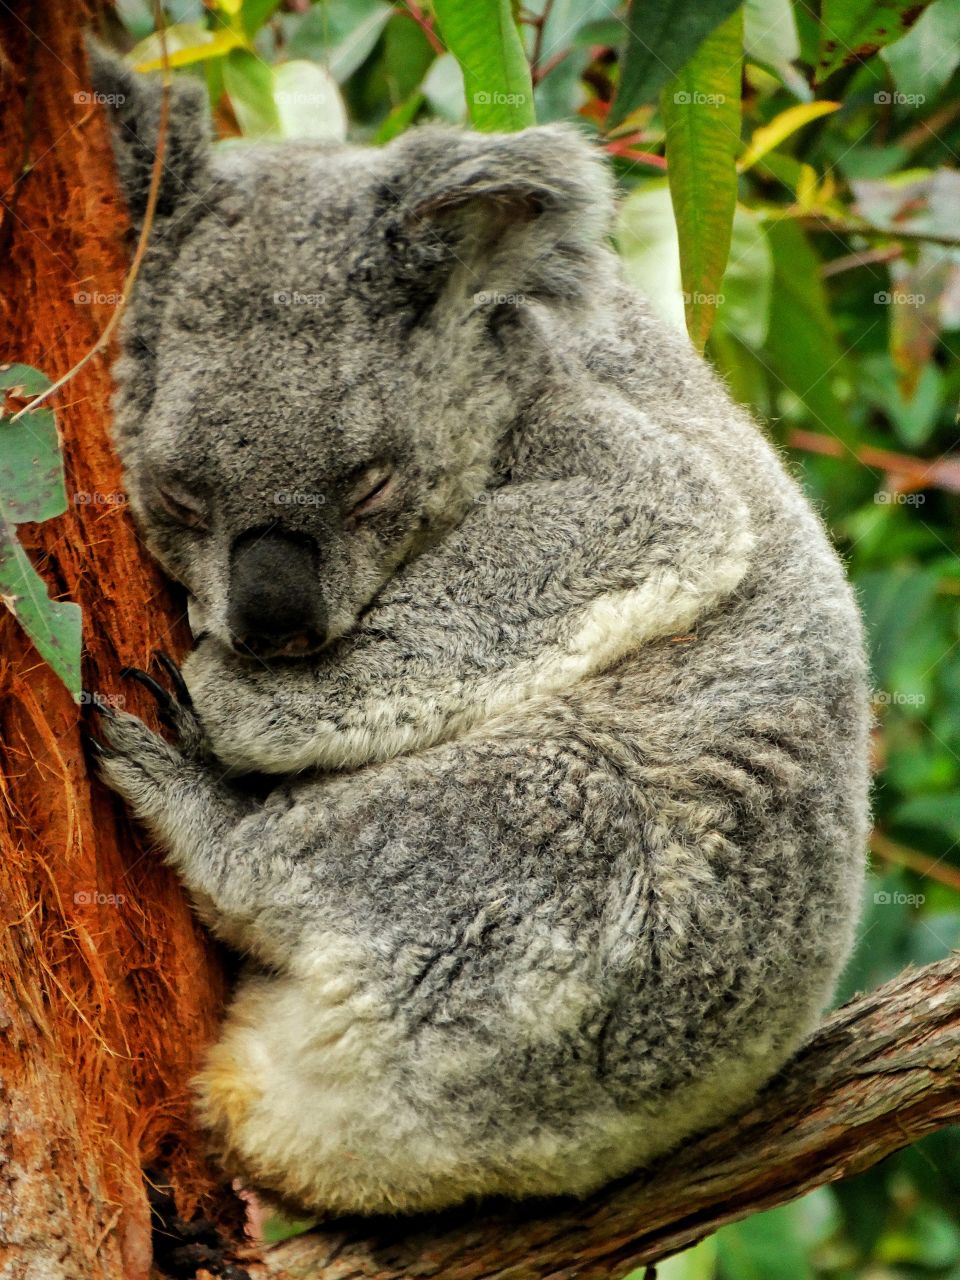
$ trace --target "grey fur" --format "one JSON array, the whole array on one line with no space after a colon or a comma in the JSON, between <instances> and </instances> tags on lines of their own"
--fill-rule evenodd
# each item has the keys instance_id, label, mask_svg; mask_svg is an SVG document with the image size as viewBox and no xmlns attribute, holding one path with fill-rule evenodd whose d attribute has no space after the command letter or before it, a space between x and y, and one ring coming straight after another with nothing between
<instances>
[{"instance_id":1,"label":"grey fur","mask_svg":"<svg viewBox=\"0 0 960 1280\"><path fill-rule=\"evenodd\" d=\"M177 87L169 171L145 276L126 319L117 374L116 433L137 518L156 556L189 590L198 645L184 667L196 710L180 709L181 742L170 746L126 714L109 717L104 776L154 832L213 930L252 959L200 1088L202 1112L225 1163L251 1184L317 1210L433 1209L480 1194L584 1193L741 1107L814 1028L849 949L859 902L867 818L867 678L856 604L819 522L775 454L704 363L623 282L605 237L612 205L611 180L597 153L568 126L483 137L431 125L378 149L273 144L211 151L201 139L203 111L190 86ZM236 537L278 521L320 547L315 586L331 622L327 647L302 659L254 663L229 649L230 553ZM127 96L115 122L119 165L135 218L141 210L159 90L97 54L99 89ZM394 498L362 525L347 516L359 476L386 460L399 476ZM158 509L157 483L206 508L209 533L180 527ZM275 774L264 800L241 774ZM294 306L273 295L322 295Z\"/></svg>"}]
</instances>

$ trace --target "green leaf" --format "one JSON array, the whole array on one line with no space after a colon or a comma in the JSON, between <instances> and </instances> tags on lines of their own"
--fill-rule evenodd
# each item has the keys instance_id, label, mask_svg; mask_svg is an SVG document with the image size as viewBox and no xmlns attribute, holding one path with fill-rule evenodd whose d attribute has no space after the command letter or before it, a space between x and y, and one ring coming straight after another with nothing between
<instances>
[{"instance_id":1,"label":"green leaf","mask_svg":"<svg viewBox=\"0 0 960 1280\"><path fill-rule=\"evenodd\" d=\"M11 524L44 520L63 513L67 508L62 459L53 411L42 406L13 421L11 416L0 417L0 509ZM26 401L48 389L51 383L36 370L26 365L10 365L0 369L0 389L18 401Z\"/></svg>"},{"instance_id":2,"label":"green leaf","mask_svg":"<svg viewBox=\"0 0 960 1280\"><path fill-rule=\"evenodd\" d=\"M879 49L897 40L907 32L931 0L827 0L823 0L820 39L817 56L816 81L820 82L844 64L869 57Z\"/></svg>"},{"instance_id":3,"label":"green leaf","mask_svg":"<svg viewBox=\"0 0 960 1280\"><path fill-rule=\"evenodd\" d=\"M871 650L871 664L879 699L886 698L889 706L908 705L901 700L906 696L922 692L931 667L944 648L936 623L936 611L940 576L934 569L899 567L866 572L858 576L857 587Z\"/></svg>"},{"instance_id":4,"label":"green leaf","mask_svg":"<svg viewBox=\"0 0 960 1280\"><path fill-rule=\"evenodd\" d=\"M513 131L535 124L533 91L529 67L509 0L472 0L469 5L460 0L435 0L435 12L444 43L457 60L463 72L467 107L472 125L480 131Z\"/></svg>"},{"instance_id":5,"label":"green leaf","mask_svg":"<svg viewBox=\"0 0 960 1280\"><path fill-rule=\"evenodd\" d=\"M791 0L744 0L744 44L747 57L752 61L779 69L800 57L800 44L793 7Z\"/></svg>"},{"instance_id":6,"label":"green leaf","mask_svg":"<svg viewBox=\"0 0 960 1280\"><path fill-rule=\"evenodd\" d=\"M715 331L726 330L751 348L760 348L766 340L769 324L773 270L772 256L759 214L738 205L734 217L729 258L721 285L721 301L718 306Z\"/></svg>"},{"instance_id":7,"label":"green leaf","mask_svg":"<svg viewBox=\"0 0 960 1280\"><path fill-rule=\"evenodd\" d=\"M730 247L737 192L736 157L740 150L740 92L742 57L742 13L736 12L710 34L677 77L662 90L661 112L665 122L669 185L678 231L687 328L694 344L701 352L713 322Z\"/></svg>"},{"instance_id":8,"label":"green leaf","mask_svg":"<svg viewBox=\"0 0 960 1280\"><path fill-rule=\"evenodd\" d=\"M934 433L945 397L944 377L936 365L930 361L923 367L914 396L905 400L890 356L884 352L863 358L860 364L860 393L871 403L877 406L891 421L902 444L912 449L926 445Z\"/></svg>"},{"instance_id":9,"label":"green leaf","mask_svg":"<svg viewBox=\"0 0 960 1280\"><path fill-rule=\"evenodd\" d=\"M317 1220L304 1219L298 1220L289 1218L276 1212L267 1217L263 1225L263 1239L270 1244L275 1244L294 1237L311 1229L317 1225Z\"/></svg>"},{"instance_id":10,"label":"green leaf","mask_svg":"<svg viewBox=\"0 0 960 1280\"><path fill-rule=\"evenodd\" d=\"M248 38L252 38L270 18L279 5L279 0L243 0L241 11L242 24Z\"/></svg>"},{"instance_id":11,"label":"green leaf","mask_svg":"<svg viewBox=\"0 0 960 1280\"><path fill-rule=\"evenodd\" d=\"M280 114L274 96L274 84L272 68L255 55L245 50L236 49L228 55L224 65L224 86L242 133L248 137L279 136L281 132Z\"/></svg>"},{"instance_id":12,"label":"green leaf","mask_svg":"<svg viewBox=\"0 0 960 1280\"><path fill-rule=\"evenodd\" d=\"M544 122L567 118L577 111L585 95L581 78L592 57L591 44L603 43L602 37L583 42L584 32L602 25L602 19L614 29L607 32L613 44L618 44L625 33L625 28L619 23L610 23L611 0L555 0L547 5L541 0L537 0L526 8L544 18L539 61L540 71L549 68L534 90L537 120ZM528 39L528 51L532 46L532 39Z\"/></svg>"},{"instance_id":13,"label":"green leaf","mask_svg":"<svg viewBox=\"0 0 960 1280\"><path fill-rule=\"evenodd\" d=\"M955 0L937 0L923 14L908 34L885 49L881 55L891 72L898 92L908 105L920 106L939 95L960 63L960 7Z\"/></svg>"},{"instance_id":14,"label":"green leaf","mask_svg":"<svg viewBox=\"0 0 960 1280\"><path fill-rule=\"evenodd\" d=\"M383 145L406 130L416 117L425 99L423 89L417 89L412 92L406 100L398 104L388 115L378 128L373 140L374 145Z\"/></svg>"},{"instance_id":15,"label":"green leaf","mask_svg":"<svg viewBox=\"0 0 960 1280\"><path fill-rule=\"evenodd\" d=\"M73 696L80 696L81 609L76 604L50 601L46 585L34 568L18 540L15 526L19 523L39 521L62 514L67 507L62 456L53 412L41 406L12 421L23 402L49 389L49 379L28 365L9 365L0 369L0 388L12 402L11 411L0 416L0 601L18 620L42 657L64 682Z\"/></svg>"},{"instance_id":16,"label":"green leaf","mask_svg":"<svg viewBox=\"0 0 960 1280\"><path fill-rule=\"evenodd\" d=\"M337 82L324 68L315 63L304 60L293 60L273 67L273 96L276 106L281 136L288 138L309 138L345 141L347 130L347 117Z\"/></svg>"},{"instance_id":17,"label":"green leaf","mask_svg":"<svg viewBox=\"0 0 960 1280\"><path fill-rule=\"evenodd\" d=\"M425 36L421 27L408 17L395 14L385 26L383 66L386 88L394 107L403 104L420 87L429 67L438 55Z\"/></svg>"},{"instance_id":18,"label":"green leaf","mask_svg":"<svg viewBox=\"0 0 960 1280\"><path fill-rule=\"evenodd\" d=\"M899 826L929 829L943 834L946 839L952 843L960 841L960 795L953 793L945 794L940 793L928 795L916 795L907 800L894 811L893 820Z\"/></svg>"},{"instance_id":19,"label":"green leaf","mask_svg":"<svg viewBox=\"0 0 960 1280\"><path fill-rule=\"evenodd\" d=\"M621 204L615 231L615 236L626 279L646 296L662 320L681 332L685 327L677 230L668 188L666 181L657 179L638 187Z\"/></svg>"},{"instance_id":20,"label":"green leaf","mask_svg":"<svg viewBox=\"0 0 960 1280\"><path fill-rule=\"evenodd\" d=\"M423 81L422 88L423 95L435 115L450 123L458 124L463 122L467 111L466 106L463 74L459 64L453 54L447 53L437 58L431 65Z\"/></svg>"},{"instance_id":21,"label":"green leaf","mask_svg":"<svg viewBox=\"0 0 960 1280\"><path fill-rule=\"evenodd\" d=\"M341 85L363 64L372 52L393 10L390 5L378 0L319 0L296 24L288 41L287 52L292 57L307 58L322 64Z\"/></svg>"},{"instance_id":22,"label":"green leaf","mask_svg":"<svg viewBox=\"0 0 960 1280\"><path fill-rule=\"evenodd\" d=\"M791 221L785 219L767 224L767 235L773 255L774 267L770 328L767 350L769 362L780 384L800 400L813 420L809 425L814 429L850 440L856 433L837 395L834 384L845 364L828 307L819 270L819 261L799 227Z\"/></svg>"},{"instance_id":23,"label":"green leaf","mask_svg":"<svg viewBox=\"0 0 960 1280\"><path fill-rule=\"evenodd\" d=\"M639 106L652 101L669 80L680 72L709 34L739 8L741 0L677 0L669 5L657 0L631 0L627 16L628 40L618 88L607 119L608 128L619 123Z\"/></svg>"},{"instance_id":24,"label":"green leaf","mask_svg":"<svg viewBox=\"0 0 960 1280\"><path fill-rule=\"evenodd\" d=\"M75 603L51 601L45 584L33 567L15 535L13 526L0 519L0 599L19 621L39 653L61 679L75 698L80 694L81 610Z\"/></svg>"}]
</instances>

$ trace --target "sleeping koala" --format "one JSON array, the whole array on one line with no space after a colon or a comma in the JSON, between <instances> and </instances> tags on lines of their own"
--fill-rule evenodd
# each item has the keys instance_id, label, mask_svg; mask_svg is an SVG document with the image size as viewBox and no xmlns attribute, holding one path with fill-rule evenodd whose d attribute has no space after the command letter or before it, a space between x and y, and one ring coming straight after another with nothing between
<instances>
[{"instance_id":1,"label":"sleeping koala","mask_svg":"<svg viewBox=\"0 0 960 1280\"><path fill-rule=\"evenodd\" d=\"M859 902L867 819L867 679L856 606L823 529L771 448L684 339L664 329L622 279L606 239L613 197L601 157L570 127L548 126L501 137L423 126L381 148L275 143L212 148L201 89L177 81L154 231L117 360L116 432L134 512L155 556L188 591L196 643L173 698L152 681L177 740L171 744L125 713L103 718L102 775L154 834L211 928L250 961L199 1084L200 1113L228 1170L288 1202L327 1212L421 1211L485 1195L584 1194L741 1108L814 1028L850 947ZM98 89L121 98L113 122L119 171L134 223L143 217L157 128L159 88L98 53Z\"/></svg>"}]
</instances>

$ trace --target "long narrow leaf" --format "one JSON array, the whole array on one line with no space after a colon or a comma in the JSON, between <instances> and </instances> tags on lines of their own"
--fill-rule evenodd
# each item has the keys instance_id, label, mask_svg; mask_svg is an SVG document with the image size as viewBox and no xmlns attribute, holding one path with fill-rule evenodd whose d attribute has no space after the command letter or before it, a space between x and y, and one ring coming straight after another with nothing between
<instances>
[{"instance_id":1,"label":"long narrow leaf","mask_svg":"<svg viewBox=\"0 0 960 1280\"><path fill-rule=\"evenodd\" d=\"M662 88L686 65L709 34L740 7L741 0L675 0L670 5L660 0L631 0L626 20L629 34L619 85L607 119L608 127L620 123L639 106L654 100Z\"/></svg>"},{"instance_id":2,"label":"long narrow leaf","mask_svg":"<svg viewBox=\"0 0 960 1280\"><path fill-rule=\"evenodd\" d=\"M742 13L738 11L721 24L701 45L691 61L663 91L660 108L666 125L666 146L670 190L678 231L687 328L694 345L702 351L712 325L729 252L737 191L736 157L740 149L740 91L742 60Z\"/></svg>"},{"instance_id":3,"label":"long narrow leaf","mask_svg":"<svg viewBox=\"0 0 960 1280\"><path fill-rule=\"evenodd\" d=\"M482 131L513 131L535 124L533 92L529 67L509 0L470 0L469 5L460 0L436 0L434 8L444 43L457 60L463 72L468 110L473 127Z\"/></svg>"}]
</instances>

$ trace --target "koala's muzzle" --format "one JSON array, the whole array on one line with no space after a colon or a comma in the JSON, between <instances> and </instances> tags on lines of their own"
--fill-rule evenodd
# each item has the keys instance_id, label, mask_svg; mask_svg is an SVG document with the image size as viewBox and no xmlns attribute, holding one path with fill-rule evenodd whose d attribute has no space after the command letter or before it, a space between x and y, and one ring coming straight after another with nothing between
<instances>
[{"instance_id":1,"label":"koala's muzzle","mask_svg":"<svg viewBox=\"0 0 960 1280\"><path fill-rule=\"evenodd\" d=\"M317 583L317 548L312 539L274 529L252 531L240 536L234 543L232 551L227 621L236 651L260 657L301 656L313 652L323 644L327 629L327 614Z\"/></svg>"}]
</instances>

